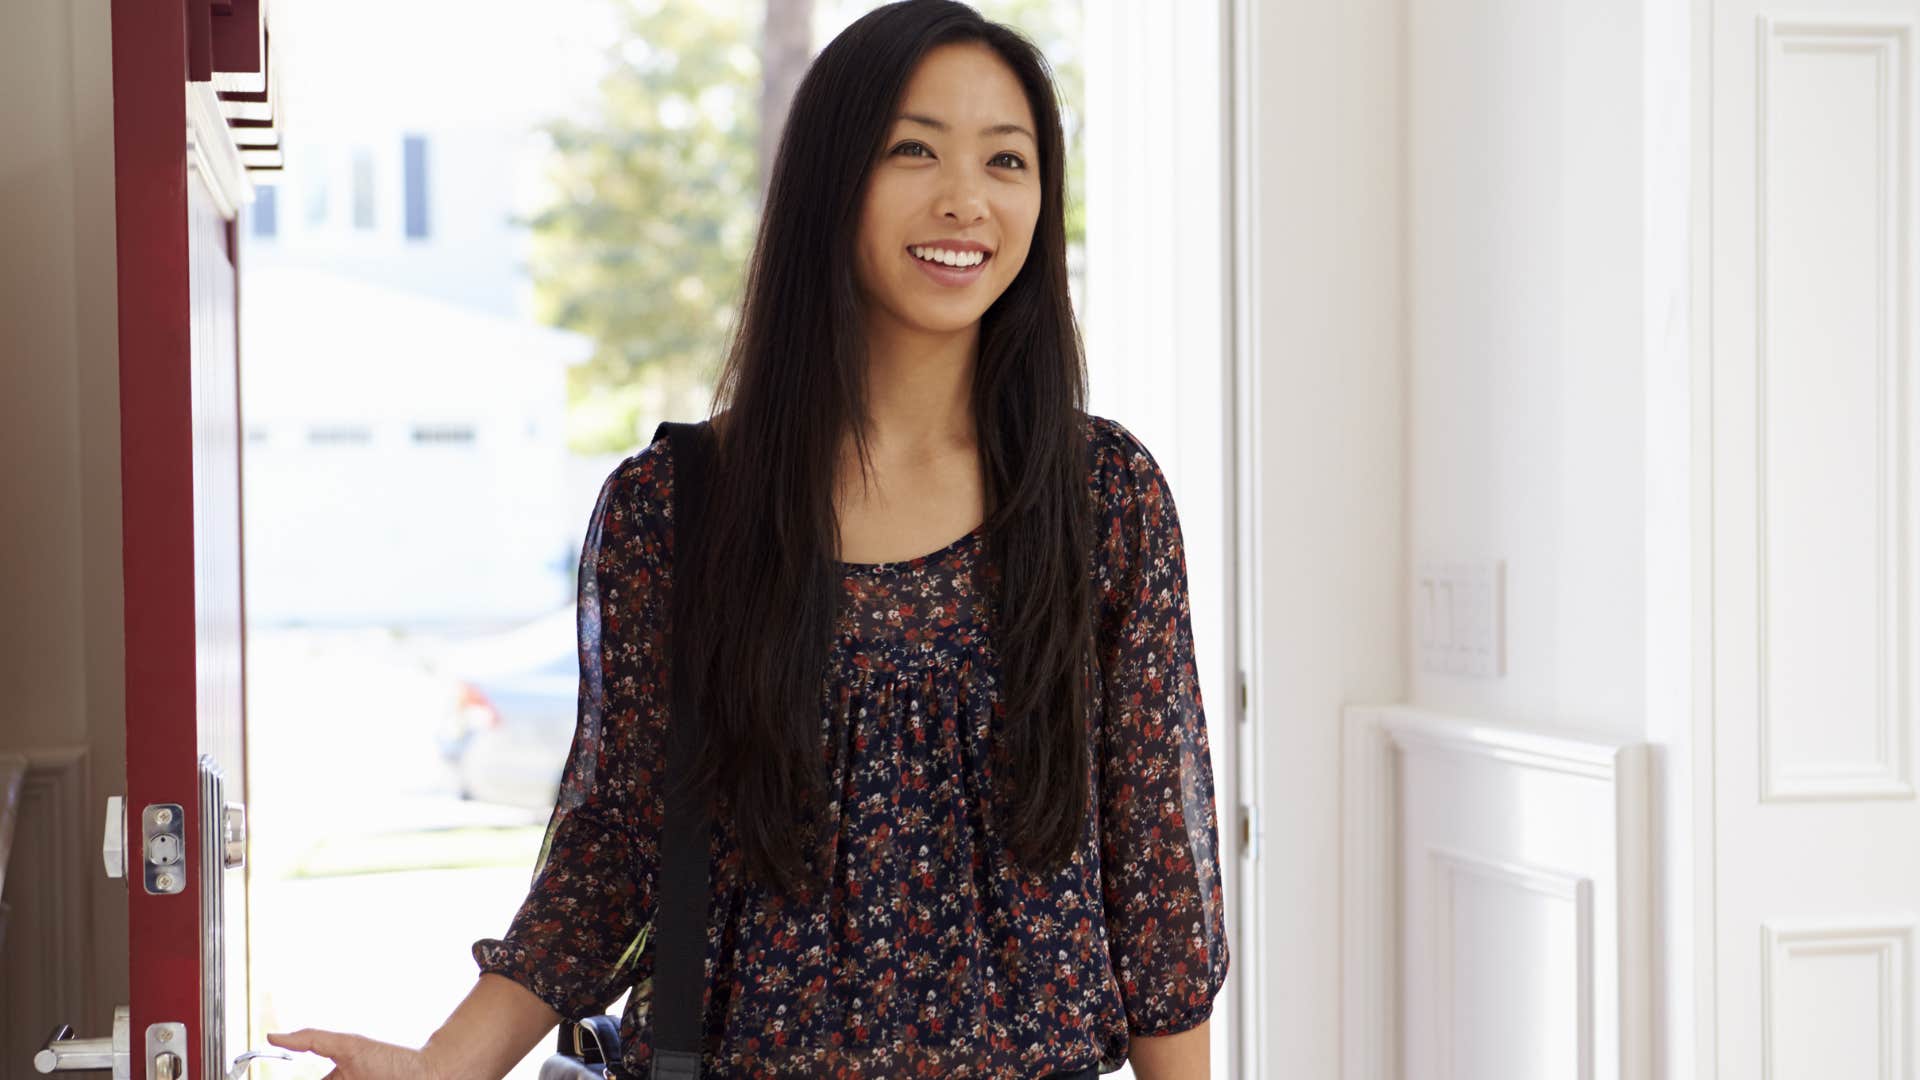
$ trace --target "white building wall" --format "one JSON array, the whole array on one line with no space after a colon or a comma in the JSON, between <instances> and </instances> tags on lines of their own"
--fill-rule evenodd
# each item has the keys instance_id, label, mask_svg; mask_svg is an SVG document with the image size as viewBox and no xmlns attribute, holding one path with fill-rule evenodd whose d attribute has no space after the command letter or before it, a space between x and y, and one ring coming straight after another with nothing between
<instances>
[{"instance_id":1,"label":"white building wall","mask_svg":"<svg viewBox=\"0 0 1920 1080\"><path fill-rule=\"evenodd\" d=\"M592 20L569 4L564 17L502 3L389 5L347 0L286 12L287 170L277 178L272 230L261 229L257 205L242 226L243 403L247 427L248 601L253 624L487 624L525 620L566 603L591 501L577 498L565 445L566 367L588 355L588 338L535 326L523 219L540 199L537 121L571 112L592 91ZM409 135L425 139L426 236L407 235L405 147ZM463 26L459 53L420 52L454 21ZM487 57L527 78L474 79Z\"/></svg>"}]
</instances>

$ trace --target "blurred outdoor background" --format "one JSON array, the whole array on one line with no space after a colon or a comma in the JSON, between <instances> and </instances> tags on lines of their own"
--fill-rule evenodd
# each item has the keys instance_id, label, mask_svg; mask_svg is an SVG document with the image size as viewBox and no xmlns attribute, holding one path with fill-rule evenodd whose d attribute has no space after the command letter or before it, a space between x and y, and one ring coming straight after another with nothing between
<instances>
[{"instance_id":1,"label":"blurred outdoor background","mask_svg":"<svg viewBox=\"0 0 1920 1080\"><path fill-rule=\"evenodd\" d=\"M276 13L287 28L282 85L291 122L286 167L242 216L241 274L250 797L251 1047L265 1047L264 1031L319 1026L419 1046L474 983L471 942L503 933L525 892L575 723L574 598L579 545L599 482L663 420L703 417L757 221L762 179L792 90L817 48L875 3L811 0L557 0L540 6L466 0L290 0ZM1075 299L1082 305L1081 0L978 0L984 14L1022 27L1050 57L1065 98ZM261 1064L257 1075L293 1080L323 1075L322 1061ZM531 1080L551 1046L545 1041L511 1074Z\"/></svg>"}]
</instances>

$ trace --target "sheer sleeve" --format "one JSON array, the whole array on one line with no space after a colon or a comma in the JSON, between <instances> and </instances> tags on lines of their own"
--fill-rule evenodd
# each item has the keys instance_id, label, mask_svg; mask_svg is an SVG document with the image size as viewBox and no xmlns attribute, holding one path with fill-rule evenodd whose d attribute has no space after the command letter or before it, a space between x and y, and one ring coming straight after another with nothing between
<instances>
[{"instance_id":1,"label":"sheer sleeve","mask_svg":"<svg viewBox=\"0 0 1920 1080\"><path fill-rule=\"evenodd\" d=\"M1188 1030L1208 1019L1229 967L1209 743L1194 654L1182 537L1171 491L1155 460L1139 440L1115 422L1095 419L1106 430L1098 443L1103 498L1099 638L1104 710L1099 736L1100 864L1111 955L1131 1035L1163 1035Z\"/></svg>"},{"instance_id":2,"label":"sheer sleeve","mask_svg":"<svg viewBox=\"0 0 1920 1080\"><path fill-rule=\"evenodd\" d=\"M603 1011L640 976L639 965L652 914L662 812L653 778L664 753L666 574L670 522L664 519L670 469L663 440L624 460L603 482L584 538L579 567L577 631L580 671L576 728L529 890L503 938L477 940L471 952L482 973L497 973L522 984L569 1020Z\"/></svg>"}]
</instances>

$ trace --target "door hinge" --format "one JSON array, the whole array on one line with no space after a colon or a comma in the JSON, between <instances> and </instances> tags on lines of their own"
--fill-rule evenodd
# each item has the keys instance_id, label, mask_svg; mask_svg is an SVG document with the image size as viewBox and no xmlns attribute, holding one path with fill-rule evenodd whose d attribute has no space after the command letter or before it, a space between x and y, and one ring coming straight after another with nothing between
<instances>
[{"instance_id":1,"label":"door hinge","mask_svg":"<svg viewBox=\"0 0 1920 1080\"><path fill-rule=\"evenodd\" d=\"M1250 862L1258 859L1258 845L1260 833L1258 804L1240 804L1240 841L1242 856Z\"/></svg>"}]
</instances>

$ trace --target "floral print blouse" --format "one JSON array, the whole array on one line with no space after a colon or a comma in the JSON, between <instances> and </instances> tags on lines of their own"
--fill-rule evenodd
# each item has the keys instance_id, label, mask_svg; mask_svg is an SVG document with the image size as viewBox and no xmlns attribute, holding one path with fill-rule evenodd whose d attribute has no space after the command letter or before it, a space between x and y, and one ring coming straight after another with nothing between
<instances>
[{"instance_id":1,"label":"floral print blouse","mask_svg":"<svg viewBox=\"0 0 1920 1080\"><path fill-rule=\"evenodd\" d=\"M1181 533L1169 485L1145 445L1116 421L1085 414L1098 527L1092 567L1099 614L1088 815L1080 848L1060 873L1044 877L1021 870L986 813L988 748L1000 693L991 598L974 588L967 569L985 552L981 527L919 558L840 566L844 599L822 684L822 730L832 787L834 889L812 911L781 901L747 879L727 822L715 821L711 846L703 1076L1036 1078L1055 1071L1120 1068L1131 1036L1179 1033L1208 1019L1229 967L1209 743L1195 663ZM582 673L578 723L529 892L504 936L473 943L479 969L516 980L568 1019L601 1012L631 988L620 1025L623 1053L609 1077L636 1080L648 1072L653 921L664 807L659 788L668 713L666 617L673 562L673 462L665 437L623 460L603 483L583 547L578 631Z\"/></svg>"}]
</instances>

